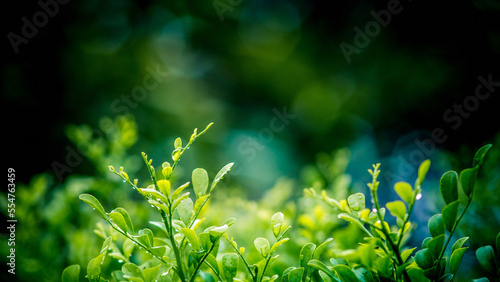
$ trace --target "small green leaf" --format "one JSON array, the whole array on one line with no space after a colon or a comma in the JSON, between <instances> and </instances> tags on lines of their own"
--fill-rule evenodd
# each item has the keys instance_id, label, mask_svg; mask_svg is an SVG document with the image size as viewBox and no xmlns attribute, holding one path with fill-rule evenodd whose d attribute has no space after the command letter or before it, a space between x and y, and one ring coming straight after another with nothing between
<instances>
[{"instance_id":1,"label":"small green leaf","mask_svg":"<svg viewBox=\"0 0 500 282\"><path fill-rule=\"evenodd\" d=\"M162 180L157 181L158 188L161 193L162 194L168 197L170 195L171 187L171 182L168 180L160 179Z\"/></svg>"},{"instance_id":2,"label":"small green leaf","mask_svg":"<svg viewBox=\"0 0 500 282\"><path fill-rule=\"evenodd\" d=\"M202 168L196 168L192 173L192 180L193 188L195 192L195 195L199 198L202 196L204 196L207 190L209 182L209 179L208 174L206 170Z\"/></svg>"},{"instance_id":3,"label":"small green leaf","mask_svg":"<svg viewBox=\"0 0 500 282\"><path fill-rule=\"evenodd\" d=\"M342 213L338 215L338 219L339 218L344 220L355 224L362 229L364 229L364 225L359 220L355 218L351 215L346 213Z\"/></svg>"},{"instance_id":4,"label":"small green leaf","mask_svg":"<svg viewBox=\"0 0 500 282\"><path fill-rule=\"evenodd\" d=\"M446 204L450 204L452 202L456 201L458 198L458 174L454 171L449 171L445 173L441 176L440 183L440 191L443 198Z\"/></svg>"},{"instance_id":5,"label":"small green leaf","mask_svg":"<svg viewBox=\"0 0 500 282\"><path fill-rule=\"evenodd\" d=\"M233 279L236 275L238 267L239 259L238 255L234 253L229 253L222 256L222 267L224 275L227 281L233 281Z\"/></svg>"},{"instance_id":6,"label":"small green leaf","mask_svg":"<svg viewBox=\"0 0 500 282\"><path fill-rule=\"evenodd\" d=\"M439 256L442 250L444 245L445 236L446 235L442 234L438 236L437 236L430 240L427 244L427 246L433 257L436 260Z\"/></svg>"},{"instance_id":7,"label":"small green leaf","mask_svg":"<svg viewBox=\"0 0 500 282\"><path fill-rule=\"evenodd\" d=\"M428 228L432 237L436 237L442 234L444 234L445 230L445 228L442 216L441 214L436 214L430 218L428 222Z\"/></svg>"},{"instance_id":8,"label":"small green leaf","mask_svg":"<svg viewBox=\"0 0 500 282\"><path fill-rule=\"evenodd\" d=\"M355 193L357 194L350 195L347 199L348 204L350 208L354 211L359 211L365 209L365 195L362 193Z\"/></svg>"},{"instance_id":9,"label":"small green leaf","mask_svg":"<svg viewBox=\"0 0 500 282\"><path fill-rule=\"evenodd\" d=\"M185 183L177 188L172 194L172 200L174 200L178 199L179 195L181 194L184 189L188 187L190 183L188 182ZM183 195L185 195L184 193Z\"/></svg>"},{"instance_id":10,"label":"small green leaf","mask_svg":"<svg viewBox=\"0 0 500 282\"><path fill-rule=\"evenodd\" d=\"M166 246L155 246L157 247L153 247L150 249L152 254L158 257L162 257L164 256L167 249L166 250Z\"/></svg>"},{"instance_id":11,"label":"small green leaf","mask_svg":"<svg viewBox=\"0 0 500 282\"><path fill-rule=\"evenodd\" d=\"M401 257L403 261L403 262L407 262L406 261L411 255L417 247L416 247L409 249L402 252Z\"/></svg>"},{"instance_id":12,"label":"small green leaf","mask_svg":"<svg viewBox=\"0 0 500 282\"><path fill-rule=\"evenodd\" d=\"M182 147L182 140L179 136L174 142L174 148L177 149Z\"/></svg>"},{"instance_id":13,"label":"small green leaf","mask_svg":"<svg viewBox=\"0 0 500 282\"><path fill-rule=\"evenodd\" d=\"M494 251L492 247L492 246L489 245L478 248L476 251L476 256L479 262L483 269L487 271L489 273L495 275L498 269L496 264Z\"/></svg>"},{"instance_id":14,"label":"small green leaf","mask_svg":"<svg viewBox=\"0 0 500 282\"><path fill-rule=\"evenodd\" d=\"M300 267L308 268L307 267L308 263L313 257L314 252L316 248L316 245L312 243L306 243L301 249L299 259Z\"/></svg>"},{"instance_id":15,"label":"small green leaf","mask_svg":"<svg viewBox=\"0 0 500 282\"><path fill-rule=\"evenodd\" d=\"M269 241L265 238L259 237L254 240L254 245L263 258L267 258L268 254L269 256L270 246Z\"/></svg>"},{"instance_id":16,"label":"small green leaf","mask_svg":"<svg viewBox=\"0 0 500 282\"><path fill-rule=\"evenodd\" d=\"M114 208L113 212L117 212L121 214L122 214L123 217L127 227L127 229L132 235L134 232L134 227L130 217L128 213L124 208L119 207L115 209Z\"/></svg>"},{"instance_id":17,"label":"small green leaf","mask_svg":"<svg viewBox=\"0 0 500 282\"><path fill-rule=\"evenodd\" d=\"M108 215L111 221L120 229L124 232L126 233L127 231L127 225L124 218L122 214L118 212L110 212Z\"/></svg>"},{"instance_id":18,"label":"small green leaf","mask_svg":"<svg viewBox=\"0 0 500 282\"><path fill-rule=\"evenodd\" d=\"M464 247L466 248L459 248L453 251L450 258L449 271L451 274L455 275L458 270L463 256L468 247Z\"/></svg>"},{"instance_id":19,"label":"small green leaf","mask_svg":"<svg viewBox=\"0 0 500 282\"><path fill-rule=\"evenodd\" d=\"M470 238L468 237L464 237L459 239L453 244L453 246L451 252L452 253L456 250L460 248L462 248L463 244Z\"/></svg>"},{"instance_id":20,"label":"small green leaf","mask_svg":"<svg viewBox=\"0 0 500 282\"><path fill-rule=\"evenodd\" d=\"M129 258L134 250L135 244L131 239L127 238L124 242L123 245L122 250L123 248L123 255L127 258Z\"/></svg>"},{"instance_id":21,"label":"small green leaf","mask_svg":"<svg viewBox=\"0 0 500 282\"><path fill-rule=\"evenodd\" d=\"M152 188L139 188L140 192L147 195L149 197L154 200L158 201L162 201L163 203L167 203L169 202L165 195L163 194L159 191Z\"/></svg>"},{"instance_id":22,"label":"small green leaf","mask_svg":"<svg viewBox=\"0 0 500 282\"><path fill-rule=\"evenodd\" d=\"M270 252L271 254L275 252L273 251L276 251L279 246L283 244L289 240L289 238L284 238L277 242L271 247Z\"/></svg>"},{"instance_id":23,"label":"small green leaf","mask_svg":"<svg viewBox=\"0 0 500 282\"><path fill-rule=\"evenodd\" d=\"M75 264L67 267L63 270L61 278L62 280L62 282L79 282L80 266L81 265Z\"/></svg>"},{"instance_id":24,"label":"small green leaf","mask_svg":"<svg viewBox=\"0 0 500 282\"><path fill-rule=\"evenodd\" d=\"M424 160L419 167L418 172L418 177L417 182L415 186L417 187L422 185L423 182L430 167L431 162L429 161L431 160Z\"/></svg>"},{"instance_id":25,"label":"small green leaf","mask_svg":"<svg viewBox=\"0 0 500 282\"><path fill-rule=\"evenodd\" d=\"M200 249L200 244L195 232L191 229L187 228L181 228L181 230L180 230L184 235L195 251L199 251Z\"/></svg>"},{"instance_id":26,"label":"small green leaf","mask_svg":"<svg viewBox=\"0 0 500 282\"><path fill-rule=\"evenodd\" d=\"M178 211L181 221L183 222L187 225L189 224L194 212L193 209L193 201L189 198L185 198L187 199L182 200L178 206L177 209L177 213Z\"/></svg>"},{"instance_id":27,"label":"small green leaf","mask_svg":"<svg viewBox=\"0 0 500 282\"><path fill-rule=\"evenodd\" d=\"M271 226L273 231L273 235L277 238L278 237L281 230L282 224L284 220L284 216L283 213L279 212L278 212L274 214L271 219Z\"/></svg>"},{"instance_id":28,"label":"small green leaf","mask_svg":"<svg viewBox=\"0 0 500 282\"><path fill-rule=\"evenodd\" d=\"M427 269L433 266L433 260L431 252L429 249L422 249L416 253L414 259L418 266L423 269Z\"/></svg>"},{"instance_id":29,"label":"small green leaf","mask_svg":"<svg viewBox=\"0 0 500 282\"><path fill-rule=\"evenodd\" d=\"M140 243L145 246L149 248L150 246L151 248L152 243L149 239L149 237L148 235L141 232L142 230L139 233L141 235L133 236L131 237L133 238Z\"/></svg>"},{"instance_id":30,"label":"small green leaf","mask_svg":"<svg viewBox=\"0 0 500 282\"><path fill-rule=\"evenodd\" d=\"M298 267L300 268L295 268L290 271L289 272L287 277L289 282L301 282L304 272L304 268L302 267Z\"/></svg>"},{"instance_id":31,"label":"small green leaf","mask_svg":"<svg viewBox=\"0 0 500 282\"><path fill-rule=\"evenodd\" d=\"M407 210L406 209L406 205L401 201L395 201L391 202L388 202L386 205L387 209L391 212L392 215L401 219L402 220L404 220L405 219Z\"/></svg>"},{"instance_id":32,"label":"small green leaf","mask_svg":"<svg viewBox=\"0 0 500 282\"><path fill-rule=\"evenodd\" d=\"M492 146L491 144L487 144L482 147L476 152L473 162L473 167L481 167L483 163L487 153Z\"/></svg>"},{"instance_id":33,"label":"small green leaf","mask_svg":"<svg viewBox=\"0 0 500 282\"><path fill-rule=\"evenodd\" d=\"M219 272L219 268L216 258L211 254L209 254L206 258L206 260L215 270L218 275Z\"/></svg>"},{"instance_id":34,"label":"small green leaf","mask_svg":"<svg viewBox=\"0 0 500 282\"><path fill-rule=\"evenodd\" d=\"M326 240L315 249L313 255L313 259L319 259L324 250L326 249L329 243L333 241L333 238L329 238Z\"/></svg>"},{"instance_id":35,"label":"small green leaf","mask_svg":"<svg viewBox=\"0 0 500 282\"><path fill-rule=\"evenodd\" d=\"M148 281L152 282L156 280L155 279L160 273L160 269L162 266L162 264L158 264L157 266L144 269L143 272L143 274L146 280L144 281Z\"/></svg>"},{"instance_id":36,"label":"small green leaf","mask_svg":"<svg viewBox=\"0 0 500 282\"><path fill-rule=\"evenodd\" d=\"M235 163L230 163L226 165L217 173L217 174L214 179L211 186L209 193L212 193L213 190L216 186L231 169L234 164Z\"/></svg>"},{"instance_id":37,"label":"small green leaf","mask_svg":"<svg viewBox=\"0 0 500 282\"><path fill-rule=\"evenodd\" d=\"M460 200L457 200L445 206L442 210L442 216L446 229L451 232L457 218L459 203L460 205Z\"/></svg>"},{"instance_id":38,"label":"small green leaf","mask_svg":"<svg viewBox=\"0 0 500 282\"><path fill-rule=\"evenodd\" d=\"M413 202L413 191L412 187L409 183L400 181L402 182L398 182L394 185L394 189L401 199L410 204L411 203Z\"/></svg>"},{"instance_id":39,"label":"small green leaf","mask_svg":"<svg viewBox=\"0 0 500 282\"><path fill-rule=\"evenodd\" d=\"M86 194L81 194L79 197L79 199L83 201L89 205L95 210L96 210L101 217L106 220L108 220L108 218L104 209L98 199L93 196L94 195Z\"/></svg>"},{"instance_id":40,"label":"small green leaf","mask_svg":"<svg viewBox=\"0 0 500 282\"><path fill-rule=\"evenodd\" d=\"M337 266L333 266L333 270L335 271L342 282L355 282L360 281L350 267L343 265L335 265Z\"/></svg>"},{"instance_id":41,"label":"small green leaf","mask_svg":"<svg viewBox=\"0 0 500 282\"><path fill-rule=\"evenodd\" d=\"M466 195L470 198L473 192L475 183L477 176L478 167L474 167L474 168L465 169L461 171L459 179L460 179L460 182L462 189Z\"/></svg>"},{"instance_id":42,"label":"small green leaf","mask_svg":"<svg viewBox=\"0 0 500 282\"><path fill-rule=\"evenodd\" d=\"M144 280L145 282L145 278L140 268L136 265L132 263L127 263L122 266L122 272L124 273L124 277L127 278L139 278Z\"/></svg>"},{"instance_id":43,"label":"small green leaf","mask_svg":"<svg viewBox=\"0 0 500 282\"><path fill-rule=\"evenodd\" d=\"M334 281L340 281L330 270L325 264L320 261L316 260L310 260L307 264L307 265L317 269L325 273L328 277Z\"/></svg>"},{"instance_id":44,"label":"small green leaf","mask_svg":"<svg viewBox=\"0 0 500 282\"><path fill-rule=\"evenodd\" d=\"M210 236L211 241L214 242L220 238L223 234L227 232L228 228L228 226L226 225L221 225L223 226L215 227L214 227L208 230L208 232Z\"/></svg>"}]
</instances>

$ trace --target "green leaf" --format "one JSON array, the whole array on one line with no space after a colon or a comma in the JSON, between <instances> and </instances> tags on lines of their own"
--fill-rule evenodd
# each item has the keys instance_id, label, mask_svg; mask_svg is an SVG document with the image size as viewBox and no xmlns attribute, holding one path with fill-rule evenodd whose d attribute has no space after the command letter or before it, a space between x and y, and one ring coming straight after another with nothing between
<instances>
[{"instance_id":1,"label":"green leaf","mask_svg":"<svg viewBox=\"0 0 500 282\"><path fill-rule=\"evenodd\" d=\"M178 137L174 142L174 148L177 149L181 148L182 146L182 139Z\"/></svg>"},{"instance_id":2,"label":"green leaf","mask_svg":"<svg viewBox=\"0 0 500 282\"><path fill-rule=\"evenodd\" d=\"M441 214L436 214L430 218L428 222L428 228L432 237L436 237L440 235L445 233L445 228L442 216Z\"/></svg>"},{"instance_id":3,"label":"green leaf","mask_svg":"<svg viewBox=\"0 0 500 282\"><path fill-rule=\"evenodd\" d=\"M160 269L162 266L162 264L158 264L157 266L144 269L143 272L143 274L146 280L144 281L148 281L152 282L156 280L154 279L159 275Z\"/></svg>"},{"instance_id":4,"label":"green leaf","mask_svg":"<svg viewBox=\"0 0 500 282\"><path fill-rule=\"evenodd\" d=\"M324 250L326 249L329 243L333 241L333 238L329 238L326 240L315 249L313 255L313 259L319 259Z\"/></svg>"},{"instance_id":5,"label":"green leaf","mask_svg":"<svg viewBox=\"0 0 500 282\"><path fill-rule=\"evenodd\" d=\"M211 254L209 254L206 258L206 262L208 262L215 270L218 275L219 272L219 268L216 258Z\"/></svg>"},{"instance_id":6,"label":"green leaf","mask_svg":"<svg viewBox=\"0 0 500 282\"><path fill-rule=\"evenodd\" d=\"M460 205L460 200L457 200L445 206L442 210L442 217L446 228L450 233L452 230L454 225L457 218L459 203Z\"/></svg>"},{"instance_id":7,"label":"green leaf","mask_svg":"<svg viewBox=\"0 0 500 282\"><path fill-rule=\"evenodd\" d=\"M387 208L393 216L400 218L402 220L404 220L405 219L407 210L406 209L406 205L401 201L394 201L392 202L388 202L386 205Z\"/></svg>"},{"instance_id":8,"label":"green leaf","mask_svg":"<svg viewBox=\"0 0 500 282\"><path fill-rule=\"evenodd\" d=\"M500 231L497 235L496 240L496 248L498 261L500 262Z\"/></svg>"},{"instance_id":9,"label":"green leaf","mask_svg":"<svg viewBox=\"0 0 500 282\"><path fill-rule=\"evenodd\" d=\"M347 200L349 207L354 211L359 211L365 209L365 195L362 193L355 193L357 194L353 194L348 197Z\"/></svg>"},{"instance_id":10,"label":"green leaf","mask_svg":"<svg viewBox=\"0 0 500 282\"><path fill-rule=\"evenodd\" d=\"M464 237L459 239L453 244L453 246L451 252L452 253L456 250L460 248L462 248L463 244L470 238L468 237Z\"/></svg>"},{"instance_id":11,"label":"green leaf","mask_svg":"<svg viewBox=\"0 0 500 282\"><path fill-rule=\"evenodd\" d=\"M409 249L402 252L401 257L403 261L403 262L407 262L406 261L411 255L417 247L416 247Z\"/></svg>"},{"instance_id":12,"label":"green leaf","mask_svg":"<svg viewBox=\"0 0 500 282\"><path fill-rule=\"evenodd\" d=\"M423 270L419 268L410 268L412 269L408 269L407 272L412 282L430 282L430 280L424 276Z\"/></svg>"},{"instance_id":13,"label":"green leaf","mask_svg":"<svg viewBox=\"0 0 500 282\"><path fill-rule=\"evenodd\" d=\"M79 197L79 199L83 201L89 205L95 210L96 210L101 217L106 220L108 220L108 218L104 209L98 199L93 196L94 195L86 194L81 194Z\"/></svg>"},{"instance_id":14,"label":"green leaf","mask_svg":"<svg viewBox=\"0 0 500 282\"><path fill-rule=\"evenodd\" d=\"M151 249L150 249L152 254L158 257L162 257L164 256L167 249L166 250L166 246L157 246L155 247L151 247Z\"/></svg>"},{"instance_id":15,"label":"green leaf","mask_svg":"<svg viewBox=\"0 0 500 282\"><path fill-rule=\"evenodd\" d=\"M131 239L127 238L124 242L123 245L122 250L123 248L123 255L128 259L132 253L134 249L135 245L135 244Z\"/></svg>"},{"instance_id":16,"label":"green leaf","mask_svg":"<svg viewBox=\"0 0 500 282\"><path fill-rule=\"evenodd\" d=\"M434 259L436 260L439 256L442 250L444 245L445 236L446 235L442 234L438 236L437 236L429 241L427 244L427 246L431 253Z\"/></svg>"},{"instance_id":17,"label":"green leaf","mask_svg":"<svg viewBox=\"0 0 500 282\"><path fill-rule=\"evenodd\" d=\"M491 274L495 275L497 270L498 270L495 259L495 255L492 246L489 245L478 248L476 251L476 256L482 268Z\"/></svg>"},{"instance_id":18,"label":"green leaf","mask_svg":"<svg viewBox=\"0 0 500 282\"><path fill-rule=\"evenodd\" d=\"M122 272L124 273L124 277L127 278L139 278L144 280L145 282L145 278L140 268L136 265L132 263L127 263L122 266Z\"/></svg>"},{"instance_id":19,"label":"green leaf","mask_svg":"<svg viewBox=\"0 0 500 282\"><path fill-rule=\"evenodd\" d=\"M115 212L119 212L123 217L126 224L128 230L130 234L134 233L134 227L130 217L128 213L124 208L119 207L113 210Z\"/></svg>"},{"instance_id":20,"label":"green leaf","mask_svg":"<svg viewBox=\"0 0 500 282\"><path fill-rule=\"evenodd\" d=\"M267 258L268 254L269 256L270 246L269 241L265 238L259 237L254 240L254 245L263 258Z\"/></svg>"},{"instance_id":21,"label":"green leaf","mask_svg":"<svg viewBox=\"0 0 500 282\"><path fill-rule=\"evenodd\" d=\"M455 275L458 270L463 256L468 247L464 247L466 248L459 248L453 251L450 258L449 271L451 274Z\"/></svg>"},{"instance_id":22,"label":"green leaf","mask_svg":"<svg viewBox=\"0 0 500 282\"><path fill-rule=\"evenodd\" d=\"M196 168L192 173L192 180L193 188L195 192L195 195L199 198L205 195L206 192L208 187L209 181L209 179L208 174L206 170L202 168Z\"/></svg>"},{"instance_id":23,"label":"green leaf","mask_svg":"<svg viewBox=\"0 0 500 282\"><path fill-rule=\"evenodd\" d=\"M440 191L443 198L446 204L450 204L452 202L456 201L458 198L458 174L454 171L447 171L447 172L443 174L440 180Z\"/></svg>"},{"instance_id":24,"label":"green leaf","mask_svg":"<svg viewBox=\"0 0 500 282\"><path fill-rule=\"evenodd\" d=\"M170 195L171 187L171 182L168 180L162 179L157 181L158 188L161 193L162 194L168 197ZM167 168L170 168L170 172L171 172L171 168L169 167Z\"/></svg>"},{"instance_id":25,"label":"green leaf","mask_svg":"<svg viewBox=\"0 0 500 282\"><path fill-rule=\"evenodd\" d=\"M76 264L66 267L63 271L61 277L62 282L78 282L79 280L80 269L80 265Z\"/></svg>"},{"instance_id":26,"label":"green leaf","mask_svg":"<svg viewBox=\"0 0 500 282\"><path fill-rule=\"evenodd\" d=\"M273 235L277 238L278 237L281 230L282 224L284 220L284 216L283 213L279 212L278 212L274 214L271 219L271 226L273 231Z\"/></svg>"},{"instance_id":27,"label":"green leaf","mask_svg":"<svg viewBox=\"0 0 500 282\"><path fill-rule=\"evenodd\" d=\"M316 248L316 245L312 243L306 243L301 249L299 258L300 266L301 267L307 268L308 263L313 257L314 252Z\"/></svg>"},{"instance_id":28,"label":"green leaf","mask_svg":"<svg viewBox=\"0 0 500 282\"><path fill-rule=\"evenodd\" d=\"M200 249L200 244L198 238L196 234L192 229L186 228L181 228L181 230L180 230L184 235L195 251L199 251Z\"/></svg>"},{"instance_id":29,"label":"green leaf","mask_svg":"<svg viewBox=\"0 0 500 282\"><path fill-rule=\"evenodd\" d=\"M358 253L361 258L362 265L366 266L367 267L372 268L376 258L377 254L375 250L376 245L375 241L371 240L370 242L369 240L369 244L361 244L358 249Z\"/></svg>"},{"instance_id":30,"label":"green leaf","mask_svg":"<svg viewBox=\"0 0 500 282\"><path fill-rule=\"evenodd\" d=\"M291 282L301 282L304 274L304 268L302 267L298 267L300 268L295 268L290 271L289 270L288 277L288 281Z\"/></svg>"},{"instance_id":31,"label":"green leaf","mask_svg":"<svg viewBox=\"0 0 500 282\"><path fill-rule=\"evenodd\" d=\"M432 267L433 263L434 260L433 260L431 251L428 249L422 249L416 253L414 259L418 266L423 269L427 269L431 267Z\"/></svg>"},{"instance_id":32,"label":"green leaf","mask_svg":"<svg viewBox=\"0 0 500 282\"><path fill-rule=\"evenodd\" d=\"M279 246L283 244L289 240L289 238L284 238L277 242L271 247L270 251L271 255Z\"/></svg>"},{"instance_id":33,"label":"green leaf","mask_svg":"<svg viewBox=\"0 0 500 282\"><path fill-rule=\"evenodd\" d=\"M180 217L181 221L185 223L187 225L189 224L194 212L193 209L193 201L189 198L188 198L181 201L177 208L177 211Z\"/></svg>"},{"instance_id":34,"label":"green leaf","mask_svg":"<svg viewBox=\"0 0 500 282\"><path fill-rule=\"evenodd\" d=\"M178 198L176 199L175 200L172 205L172 209L174 210L179 206L182 201L188 198L189 198L190 192L187 192L183 194Z\"/></svg>"},{"instance_id":35,"label":"green leaf","mask_svg":"<svg viewBox=\"0 0 500 282\"><path fill-rule=\"evenodd\" d=\"M342 282L353 282L360 281L352 270L348 266L342 265L335 265L337 266L333 266L333 270L335 271Z\"/></svg>"},{"instance_id":36,"label":"green leaf","mask_svg":"<svg viewBox=\"0 0 500 282\"><path fill-rule=\"evenodd\" d=\"M355 224L362 229L364 229L364 225L359 220L355 218L351 215L346 213L342 213L338 215L338 219L339 218L344 220Z\"/></svg>"},{"instance_id":37,"label":"green leaf","mask_svg":"<svg viewBox=\"0 0 500 282\"><path fill-rule=\"evenodd\" d=\"M334 281L340 281L330 270L325 264L320 261L316 260L313 259L308 262L307 265L317 269L325 273L328 277Z\"/></svg>"},{"instance_id":38,"label":"green leaf","mask_svg":"<svg viewBox=\"0 0 500 282\"><path fill-rule=\"evenodd\" d=\"M164 203L168 203L168 200L166 196L159 191L155 189L149 188L139 188L140 192L144 193L152 199L157 201L161 201L160 200Z\"/></svg>"},{"instance_id":39,"label":"green leaf","mask_svg":"<svg viewBox=\"0 0 500 282\"><path fill-rule=\"evenodd\" d=\"M178 199L179 196L182 191L189 186L189 184L191 183L187 182L177 188L173 193L172 195L172 199L174 200ZM185 195L187 194L183 194L183 196Z\"/></svg>"},{"instance_id":40,"label":"green leaf","mask_svg":"<svg viewBox=\"0 0 500 282\"><path fill-rule=\"evenodd\" d=\"M482 147L476 152L473 162L473 167L481 167L483 163L487 153L492 146L491 144L487 144Z\"/></svg>"},{"instance_id":41,"label":"green leaf","mask_svg":"<svg viewBox=\"0 0 500 282\"><path fill-rule=\"evenodd\" d=\"M220 238L228 229L228 226L226 225L221 225L223 226L214 227L208 230L208 232L210 236L212 242L214 242Z\"/></svg>"},{"instance_id":42,"label":"green leaf","mask_svg":"<svg viewBox=\"0 0 500 282\"><path fill-rule=\"evenodd\" d=\"M212 244L211 239L210 241L210 236L208 232L203 232L198 235L200 243L201 246L204 251L208 251L210 248Z\"/></svg>"},{"instance_id":43,"label":"green leaf","mask_svg":"<svg viewBox=\"0 0 500 282\"><path fill-rule=\"evenodd\" d=\"M143 245L149 248L152 244L154 242L151 242L148 235L141 232L143 230L140 230L139 235L135 236L132 236L134 239Z\"/></svg>"},{"instance_id":44,"label":"green leaf","mask_svg":"<svg viewBox=\"0 0 500 282\"><path fill-rule=\"evenodd\" d=\"M122 214L118 212L110 212L108 215L111 221L120 229L124 232L126 233L127 231L127 225L124 218Z\"/></svg>"},{"instance_id":45,"label":"green leaf","mask_svg":"<svg viewBox=\"0 0 500 282\"><path fill-rule=\"evenodd\" d=\"M226 165L217 173L217 174L214 179L211 186L209 193L212 193L213 190L216 186L231 169L234 164L235 163L230 163Z\"/></svg>"},{"instance_id":46,"label":"green leaf","mask_svg":"<svg viewBox=\"0 0 500 282\"><path fill-rule=\"evenodd\" d=\"M418 175L417 182L415 186L417 187L422 185L423 182L430 167L431 162L429 161L431 160L424 160L419 167L418 171Z\"/></svg>"},{"instance_id":47,"label":"green leaf","mask_svg":"<svg viewBox=\"0 0 500 282\"><path fill-rule=\"evenodd\" d=\"M238 255L234 253L229 253L222 256L222 267L224 275L227 281L233 281L233 279L236 275L238 267L239 259Z\"/></svg>"},{"instance_id":48,"label":"green leaf","mask_svg":"<svg viewBox=\"0 0 500 282\"><path fill-rule=\"evenodd\" d=\"M470 198L473 192L475 183L477 176L478 167L474 167L474 168L465 169L461 171L459 179L460 179L460 182L462 189L466 195Z\"/></svg>"},{"instance_id":49,"label":"green leaf","mask_svg":"<svg viewBox=\"0 0 500 282\"><path fill-rule=\"evenodd\" d=\"M398 182L394 185L394 189L401 199L410 204L411 203L413 202L413 191L412 187L409 183L400 181L402 182Z\"/></svg>"}]
</instances>

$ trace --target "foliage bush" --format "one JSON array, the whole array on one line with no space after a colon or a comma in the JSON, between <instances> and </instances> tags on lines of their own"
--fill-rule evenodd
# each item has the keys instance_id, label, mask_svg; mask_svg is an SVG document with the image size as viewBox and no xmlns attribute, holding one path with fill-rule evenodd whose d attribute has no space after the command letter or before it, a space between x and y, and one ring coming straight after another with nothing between
<instances>
[{"instance_id":1,"label":"foliage bush","mask_svg":"<svg viewBox=\"0 0 500 282\"><path fill-rule=\"evenodd\" d=\"M173 177L181 157L198 137L208 130L211 124L199 134L196 129L185 146L180 138L175 139L172 155L173 164L164 161L159 174L148 155L141 153L151 178L142 186L137 179L131 179L121 166L117 171L112 165L108 168L143 198L156 214L148 219L152 227L139 229L132 223L137 219L122 206L107 212L98 199L89 193L80 194L79 198L92 207L109 226L98 223L94 232L104 240L101 249L87 265L86 276L89 281L272 281L280 279L286 281L447 281L454 279L464 254L468 247L464 247L468 237L463 237L450 244L454 233L472 201L477 176L491 145L480 148L475 155L472 168L463 169L460 173L448 170L440 179L440 191L446 205L439 214L432 216L428 222L430 236L423 241L420 248L406 245L413 226L410 219L416 203L422 196L422 185L431 164L428 160L421 164L414 185L404 182L395 183L394 189L402 201L388 202L383 206L378 197L380 164L375 164L369 171L373 180L368 184L372 206L368 209L365 193L354 193L348 196L349 182L343 175L341 158L333 158L328 163L330 170L339 165L338 171L326 173L329 182L342 186L329 198L330 189L318 191L318 187L304 189L306 197L301 197L294 203L289 202L291 191L289 183L284 179L264 197L260 206L253 205L236 197L210 205L210 200L222 178L228 174L233 164L225 165L211 181L205 169L197 168L192 171L191 181L176 186ZM498 281L500 275L498 271L500 240L500 232L496 239L496 255L493 247L487 245L476 250L477 259L484 269L484 279ZM249 216L256 216L261 220L244 222L245 228L238 227L245 240L239 244L230 236L237 225L235 217L221 218L222 210L232 204L243 210L252 210ZM71 265L62 272L62 281L79 281L80 265ZM290 222L310 226L302 233L293 231ZM344 242L328 237L336 232L345 232ZM271 210L277 207L273 202L284 203L284 211ZM341 225L336 217L353 224ZM295 252L295 256L288 254L290 248ZM349 252L345 252L346 246L350 246ZM393 217L386 216L387 210Z\"/></svg>"}]
</instances>

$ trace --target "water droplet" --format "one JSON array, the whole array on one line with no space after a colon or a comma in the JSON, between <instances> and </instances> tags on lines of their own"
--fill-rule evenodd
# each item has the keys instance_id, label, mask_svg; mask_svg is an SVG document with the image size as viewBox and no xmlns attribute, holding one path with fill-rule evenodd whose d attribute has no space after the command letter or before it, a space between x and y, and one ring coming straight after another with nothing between
<instances>
[{"instance_id":1,"label":"water droplet","mask_svg":"<svg viewBox=\"0 0 500 282\"><path fill-rule=\"evenodd\" d=\"M126 183L126 180L123 180L124 183Z\"/></svg>"},{"instance_id":2,"label":"water droplet","mask_svg":"<svg viewBox=\"0 0 500 282\"><path fill-rule=\"evenodd\" d=\"M377 210L378 209L374 208L373 207L372 212L377 212Z\"/></svg>"},{"instance_id":3,"label":"water droplet","mask_svg":"<svg viewBox=\"0 0 500 282\"><path fill-rule=\"evenodd\" d=\"M118 260L119 263L123 263L123 260Z\"/></svg>"},{"instance_id":4,"label":"water droplet","mask_svg":"<svg viewBox=\"0 0 500 282\"><path fill-rule=\"evenodd\" d=\"M422 194L420 193L416 195L416 200L418 200L422 198Z\"/></svg>"},{"instance_id":5,"label":"water droplet","mask_svg":"<svg viewBox=\"0 0 500 282\"><path fill-rule=\"evenodd\" d=\"M341 219L341 216L340 215L336 216L340 219Z\"/></svg>"}]
</instances>

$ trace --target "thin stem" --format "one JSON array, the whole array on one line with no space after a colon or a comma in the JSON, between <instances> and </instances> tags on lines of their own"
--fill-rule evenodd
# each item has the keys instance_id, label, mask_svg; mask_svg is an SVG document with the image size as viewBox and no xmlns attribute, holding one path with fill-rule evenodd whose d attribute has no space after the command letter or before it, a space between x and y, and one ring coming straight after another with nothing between
<instances>
[{"instance_id":1,"label":"thin stem","mask_svg":"<svg viewBox=\"0 0 500 282\"><path fill-rule=\"evenodd\" d=\"M269 254L267 260L266 258L266 263L263 269L260 279L260 281L262 281L266 270L270 261L271 257L272 257L271 254Z\"/></svg>"},{"instance_id":2,"label":"thin stem","mask_svg":"<svg viewBox=\"0 0 500 282\"><path fill-rule=\"evenodd\" d=\"M219 274L212 265L205 260L204 262L215 274L220 281L224 281Z\"/></svg>"},{"instance_id":3,"label":"thin stem","mask_svg":"<svg viewBox=\"0 0 500 282\"><path fill-rule=\"evenodd\" d=\"M166 228L168 232L168 236L172 246L177 263L179 277L181 281L186 281L186 280L183 268L182 260L173 234L173 230L170 228L168 228L172 226L171 216L166 217L164 212L162 210L161 215L162 217Z\"/></svg>"},{"instance_id":4,"label":"thin stem","mask_svg":"<svg viewBox=\"0 0 500 282\"><path fill-rule=\"evenodd\" d=\"M252 270L248 263L242 255L240 251L235 247L229 239L223 236L223 237L236 252L242 260L244 263L251 276L253 281L257 281L257 278L252 271Z\"/></svg>"},{"instance_id":5,"label":"thin stem","mask_svg":"<svg viewBox=\"0 0 500 282\"><path fill-rule=\"evenodd\" d=\"M198 271L201 266L213 249L215 245L213 242L208 252L205 254L197 265L191 277L190 282L194 281L196 275Z\"/></svg>"},{"instance_id":6,"label":"thin stem","mask_svg":"<svg viewBox=\"0 0 500 282\"><path fill-rule=\"evenodd\" d=\"M441 251L437 261L437 273L439 273L441 266L440 262L445 252L448 245L451 240L456 229L457 228L460 221L462 219L466 212L472 201L472 194L469 198L465 207L458 219L455 223L452 229L442 250Z\"/></svg>"}]
</instances>

